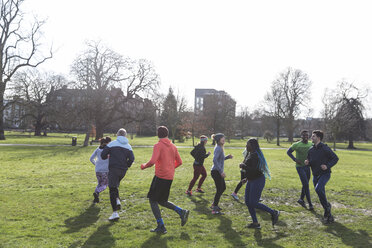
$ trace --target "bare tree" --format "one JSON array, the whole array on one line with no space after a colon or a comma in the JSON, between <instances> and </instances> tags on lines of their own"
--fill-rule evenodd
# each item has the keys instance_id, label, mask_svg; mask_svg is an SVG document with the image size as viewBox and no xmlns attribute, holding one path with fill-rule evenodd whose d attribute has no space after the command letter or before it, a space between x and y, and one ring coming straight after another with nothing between
<instances>
[{"instance_id":1,"label":"bare tree","mask_svg":"<svg viewBox=\"0 0 372 248\"><path fill-rule=\"evenodd\" d=\"M276 130L277 146L280 146L280 131L282 119L284 118L283 112L283 105L285 104L284 95L282 90L279 84L274 81L271 86L271 90L265 96L265 111L268 116L273 118L275 121Z\"/></svg>"},{"instance_id":2,"label":"bare tree","mask_svg":"<svg viewBox=\"0 0 372 248\"><path fill-rule=\"evenodd\" d=\"M293 142L293 135L295 127L295 118L298 117L301 111L301 107L306 107L309 99L305 97L309 96L311 84L311 82L306 73L305 73L300 70L289 67L279 74L278 78L274 80L273 85L276 90L281 92L277 93L281 100L281 110L285 121L284 123L286 127L288 137L288 141Z\"/></svg>"},{"instance_id":3,"label":"bare tree","mask_svg":"<svg viewBox=\"0 0 372 248\"><path fill-rule=\"evenodd\" d=\"M27 24L24 20L24 15L20 9L23 2L23 0L1 0L0 21L0 28L1 32L0 39L0 140L5 140L3 117L3 111L6 107L4 103L4 97L7 85L18 70L24 67L36 67L48 59L52 57L52 51L47 57L40 54L41 45L40 41L41 31L44 22L35 19L28 29Z\"/></svg>"},{"instance_id":4,"label":"bare tree","mask_svg":"<svg viewBox=\"0 0 372 248\"><path fill-rule=\"evenodd\" d=\"M53 117L54 111L52 107L53 100L50 98L50 94L55 90L62 88L62 86L66 84L66 80L61 76L48 73L41 73L35 69L29 69L29 70L22 72L16 74L12 83L14 93L20 101L17 103L24 106L25 112L21 118L29 118L32 120L35 131L34 136L40 136L43 129L46 136L46 127L53 122Z\"/></svg>"}]
</instances>

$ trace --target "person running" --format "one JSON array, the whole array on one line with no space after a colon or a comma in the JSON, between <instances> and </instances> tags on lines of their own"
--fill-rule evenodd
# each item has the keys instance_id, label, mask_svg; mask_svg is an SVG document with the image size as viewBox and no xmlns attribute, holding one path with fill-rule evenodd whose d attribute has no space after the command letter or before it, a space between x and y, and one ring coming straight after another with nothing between
<instances>
[{"instance_id":1,"label":"person running","mask_svg":"<svg viewBox=\"0 0 372 248\"><path fill-rule=\"evenodd\" d=\"M201 137L200 135L200 143L196 146L194 148L191 152L191 154L194 158L195 159L193 164L194 172L194 176L192 180L191 180L188 188L185 193L189 196L193 195L192 194L192 189L200 175L202 175L198 183L198 188L197 186L196 192L201 193L206 193L202 189L201 187L203 183L207 176L207 174L204 165L204 161L210 154L210 152L206 153L205 145L207 144L208 139L206 136L202 135Z\"/></svg>"},{"instance_id":2,"label":"person running","mask_svg":"<svg viewBox=\"0 0 372 248\"><path fill-rule=\"evenodd\" d=\"M256 208L267 212L271 214L272 225L274 226L277 223L280 213L278 210L274 210L264 204L259 202L260 197L265 185L265 179L267 178L271 179L269 169L265 158L262 152L256 139L251 138L247 142L246 147L248 154L244 160L239 166L245 170L245 178L243 181L243 183L247 181L246 185L245 194L245 203L247 206L250 214L252 218L252 223L246 227L251 228L259 229L261 228L260 224L257 219L256 214Z\"/></svg>"},{"instance_id":3,"label":"person running","mask_svg":"<svg viewBox=\"0 0 372 248\"><path fill-rule=\"evenodd\" d=\"M225 137L223 133L218 133L213 136L213 138L215 141L216 145L214 149L214 152L213 165L211 169L211 174L216 186L216 193L214 199L214 200L211 206L212 212L212 214L224 214L220 211L223 210L218 206L220 199L221 195L222 195L226 188L225 180L223 179L227 176L226 175L224 171L224 161L228 159L232 159L234 157L230 154L225 157L224 152Z\"/></svg>"},{"instance_id":4,"label":"person running","mask_svg":"<svg viewBox=\"0 0 372 248\"><path fill-rule=\"evenodd\" d=\"M312 145L313 144L308 142L309 136L307 129L306 130L301 131L301 141L296 142L287 150L287 154L296 164L296 169L302 184L302 188L300 197L297 202L303 207L306 208L306 205L304 199L305 195L309 205L309 210L314 210L313 205L311 201L309 186L309 182L311 173L310 171L310 167L304 165L304 161L306 160L308 152ZM296 151L296 157L293 156L293 151Z\"/></svg>"},{"instance_id":5,"label":"person running","mask_svg":"<svg viewBox=\"0 0 372 248\"><path fill-rule=\"evenodd\" d=\"M93 203L99 203L99 193L103 191L107 188L108 184L108 170L109 172L108 165L109 161L108 160L104 160L101 158L101 154L104 148L104 147L112 140L108 137L104 138L100 138L100 145L92 154L90 158L90 161L95 167L96 176L98 183L93 194L94 198Z\"/></svg>"},{"instance_id":6,"label":"person running","mask_svg":"<svg viewBox=\"0 0 372 248\"><path fill-rule=\"evenodd\" d=\"M116 220L120 218L120 217L117 211L121 209L121 204L119 194L119 190L120 182L124 177L127 171L131 166L134 161L134 155L131 147L127 138L126 137L127 133L125 129L122 128L117 131L117 139L106 146L103 150L101 154L101 158L105 159L109 158L109 164L108 183L110 194L110 200L113 211L112 215L109 218L109 220Z\"/></svg>"},{"instance_id":7,"label":"person running","mask_svg":"<svg viewBox=\"0 0 372 248\"><path fill-rule=\"evenodd\" d=\"M240 168L241 179L237 185L235 189L231 195L233 198L234 199L237 201L239 200L239 198L237 194L240 189L241 188L243 184L243 180L246 178L245 175L245 170L242 168ZM247 150L245 149L243 152L243 158L245 159L248 154Z\"/></svg>"},{"instance_id":8,"label":"person running","mask_svg":"<svg viewBox=\"0 0 372 248\"><path fill-rule=\"evenodd\" d=\"M331 204L327 200L325 190L325 186L329 180L331 175L331 168L337 163L339 159L335 153L325 144L321 142L323 139L324 133L320 130L316 130L312 132L312 137L313 146L309 150L307 157L305 161L305 165L310 166L313 174L313 182L315 190L318 195L321 204L324 210L324 219L327 224L334 222L334 218L331 213Z\"/></svg>"},{"instance_id":9,"label":"person running","mask_svg":"<svg viewBox=\"0 0 372 248\"><path fill-rule=\"evenodd\" d=\"M147 196L149 200L152 211L157 222L157 227L149 231L163 234L167 233L158 204L162 206L175 211L181 217L181 226L185 225L188 219L189 211L181 208L168 201L171 185L173 181L176 168L182 165L182 160L175 145L168 139L168 129L164 126L160 126L157 130L159 141L158 143L154 145L152 157L147 163L141 164L141 169L143 170L152 166L155 164L155 176L154 176Z\"/></svg>"}]
</instances>

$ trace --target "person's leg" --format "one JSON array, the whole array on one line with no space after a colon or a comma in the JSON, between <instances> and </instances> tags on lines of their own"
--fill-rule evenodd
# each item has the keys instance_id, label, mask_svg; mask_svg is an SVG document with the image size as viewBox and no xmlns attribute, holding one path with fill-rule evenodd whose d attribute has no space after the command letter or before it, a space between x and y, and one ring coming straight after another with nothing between
<instances>
[{"instance_id":1,"label":"person's leg","mask_svg":"<svg viewBox=\"0 0 372 248\"><path fill-rule=\"evenodd\" d=\"M257 220L255 208L250 205L251 199L250 201L251 195L251 181L248 181L246 185L245 194L245 203L248 208L250 214L252 219L253 223L258 223L258 220Z\"/></svg>"},{"instance_id":2,"label":"person's leg","mask_svg":"<svg viewBox=\"0 0 372 248\"><path fill-rule=\"evenodd\" d=\"M201 187L207 176L207 174L204 166L198 166L202 168L200 168L201 177L198 183L198 189L201 189Z\"/></svg>"},{"instance_id":3,"label":"person's leg","mask_svg":"<svg viewBox=\"0 0 372 248\"><path fill-rule=\"evenodd\" d=\"M96 172L96 176L97 178L98 184L94 192L98 194L106 189L108 185L108 173L104 172Z\"/></svg>"},{"instance_id":4,"label":"person's leg","mask_svg":"<svg viewBox=\"0 0 372 248\"><path fill-rule=\"evenodd\" d=\"M325 211L328 209L328 202L326 196L325 190L325 186L329 180L330 178L330 173L328 173L320 176L318 176L318 178L317 182L315 186L315 190L318 195L320 201Z\"/></svg>"},{"instance_id":5,"label":"person's leg","mask_svg":"<svg viewBox=\"0 0 372 248\"><path fill-rule=\"evenodd\" d=\"M162 219L160 210L158 204L158 202L154 201L150 199L149 198L150 205L154 216L157 222L157 227L155 229L151 229L151 232L156 232L165 233L167 232L164 225L163 219Z\"/></svg>"},{"instance_id":6,"label":"person's leg","mask_svg":"<svg viewBox=\"0 0 372 248\"><path fill-rule=\"evenodd\" d=\"M237 185L234 191L234 192L236 195L242 186L242 182L240 181ZM244 172L240 172L241 174L241 179L242 181L245 177L245 173Z\"/></svg>"},{"instance_id":7,"label":"person's leg","mask_svg":"<svg viewBox=\"0 0 372 248\"><path fill-rule=\"evenodd\" d=\"M309 207L312 208L312 203L310 195L309 184L310 177L311 171L310 173L310 168L309 166L305 166L304 169L306 176L306 184L302 186L305 188L305 192L306 198L309 204Z\"/></svg>"},{"instance_id":8,"label":"person's leg","mask_svg":"<svg viewBox=\"0 0 372 248\"><path fill-rule=\"evenodd\" d=\"M266 177L262 176L261 177L257 179L252 181L250 187L250 197L248 203L248 204L251 208L255 208L260 209L267 212L274 215L275 211L264 204L260 203L259 200L261 196L263 189L265 185L265 178Z\"/></svg>"},{"instance_id":9,"label":"person's leg","mask_svg":"<svg viewBox=\"0 0 372 248\"><path fill-rule=\"evenodd\" d=\"M223 185L222 178L220 174L217 170L212 170L211 175L212 173L212 177L215 183L216 188L216 192L213 203L213 206L218 206L219 201L221 196L223 192Z\"/></svg>"},{"instance_id":10,"label":"person's leg","mask_svg":"<svg viewBox=\"0 0 372 248\"><path fill-rule=\"evenodd\" d=\"M190 182L188 189L188 191L191 191L197 180L201 173L200 166L194 165L193 166L194 170L194 174L193 178Z\"/></svg>"},{"instance_id":11,"label":"person's leg","mask_svg":"<svg viewBox=\"0 0 372 248\"><path fill-rule=\"evenodd\" d=\"M304 183L306 184L306 174L304 168L305 167L296 167L296 169L298 173L300 180L302 184L300 200L302 200L303 201L305 196L305 192Z\"/></svg>"}]
</instances>

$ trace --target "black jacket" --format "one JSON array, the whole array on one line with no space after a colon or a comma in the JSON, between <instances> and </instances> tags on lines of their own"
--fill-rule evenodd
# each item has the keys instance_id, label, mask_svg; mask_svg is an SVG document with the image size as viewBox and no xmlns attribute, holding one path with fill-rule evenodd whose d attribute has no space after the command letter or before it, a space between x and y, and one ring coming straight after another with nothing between
<instances>
[{"instance_id":1,"label":"black jacket","mask_svg":"<svg viewBox=\"0 0 372 248\"><path fill-rule=\"evenodd\" d=\"M249 180L254 180L262 176L263 174L258 168L259 159L257 154L256 152L250 153L252 152L249 152L243 162L244 166L242 168L242 172L245 172L245 177Z\"/></svg>"},{"instance_id":2,"label":"black jacket","mask_svg":"<svg viewBox=\"0 0 372 248\"><path fill-rule=\"evenodd\" d=\"M335 153L325 144L321 142L316 146L314 144L309 150L307 157L309 161L309 166L311 166L312 172L314 176L317 176L328 173L331 173L331 167L335 165L338 161L339 159ZM324 164L327 166L327 170L322 170L321 167L322 164Z\"/></svg>"},{"instance_id":3,"label":"black jacket","mask_svg":"<svg viewBox=\"0 0 372 248\"><path fill-rule=\"evenodd\" d=\"M198 165L202 166L204 163L205 158L206 158L210 155L206 153L206 151L205 146L203 144L199 143L198 145L194 147L193 151L191 151L191 154L195 153L193 154L196 154L192 156L195 158L194 165Z\"/></svg>"},{"instance_id":4,"label":"black jacket","mask_svg":"<svg viewBox=\"0 0 372 248\"><path fill-rule=\"evenodd\" d=\"M134 161L134 155L132 151L132 150L117 146L111 147L106 146L103 150L101 154L102 159L107 159L109 156L109 169L112 168L127 169L131 166Z\"/></svg>"}]
</instances>

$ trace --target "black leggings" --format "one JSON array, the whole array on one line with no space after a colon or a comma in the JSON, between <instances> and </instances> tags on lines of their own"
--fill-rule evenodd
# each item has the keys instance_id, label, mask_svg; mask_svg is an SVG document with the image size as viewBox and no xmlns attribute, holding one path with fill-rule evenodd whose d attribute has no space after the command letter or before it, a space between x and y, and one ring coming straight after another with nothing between
<instances>
[{"instance_id":1,"label":"black leggings","mask_svg":"<svg viewBox=\"0 0 372 248\"><path fill-rule=\"evenodd\" d=\"M224 178L223 179L219 171L215 170L212 170L211 173L211 175L215 183L216 189L216 193L214 199L213 205L216 206L218 205L220 198L222 194L226 189L226 186Z\"/></svg>"},{"instance_id":2,"label":"black leggings","mask_svg":"<svg viewBox=\"0 0 372 248\"><path fill-rule=\"evenodd\" d=\"M242 186L242 182L240 181L236 187L234 191L234 192L236 195ZM245 177L245 173L241 171L241 179L242 181Z\"/></svg>"},{"instance_id":3,"label":"black leggings","mask_svg":"<svg viewBox=\"0 0 372 248\"><path fill-rule=\"evenodd\" d=\"M149 198L150 205L155 218L156 218L157 221L160 217L161 219L161 213L158 204L169 209L174 210L176 206L172 203L168 201L166 202L161 202L153 201L150 199Z\"/></svg>"}]
</instances>

